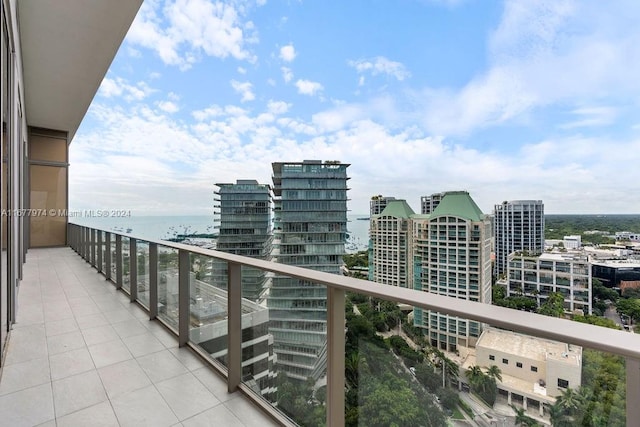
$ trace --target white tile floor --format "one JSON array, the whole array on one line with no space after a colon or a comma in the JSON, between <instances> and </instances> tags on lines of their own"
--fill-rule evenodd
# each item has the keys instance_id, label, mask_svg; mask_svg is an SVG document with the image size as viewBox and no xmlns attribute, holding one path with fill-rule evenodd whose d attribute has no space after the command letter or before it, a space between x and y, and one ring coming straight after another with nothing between
<instances>
[{"instance_id":1,"label":"white tile floor","mask_svg":"<svg viewBox=\"0 0 640 427\"><path fill-rule=\"evenodd\" d=\"M11 334L0 384L0 425L13 426L220 426L277 426L241 393L228 394L224 379L212 371L188 349L177 347L177 340L157 322L149 321L146 313L109 283L68 247L52 249L33 249L29 251L19 292L17 321Z\"/></svg>"}]
</instances>

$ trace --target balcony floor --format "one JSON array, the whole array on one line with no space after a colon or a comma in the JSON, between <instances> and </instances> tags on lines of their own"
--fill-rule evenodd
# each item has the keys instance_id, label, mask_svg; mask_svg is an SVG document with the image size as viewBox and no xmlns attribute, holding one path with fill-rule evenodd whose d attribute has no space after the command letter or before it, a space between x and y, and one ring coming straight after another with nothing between
<instances>
[{"instance_id":1,"label":"balcony floor","mask_svg":"<svg viewBox=\"0 0 640 427\"><path fill-rule=\"evenodd\" d=\"M149 321L146 313L112 285L69 248L29 250L19 291L17 321L12 330L0 383L0 424L10 426L192 426L261 426L277 425L240 392L228 394L225 380L186 348L178 348L177 339L156 321Z\"/></svg>"}]
</instances>

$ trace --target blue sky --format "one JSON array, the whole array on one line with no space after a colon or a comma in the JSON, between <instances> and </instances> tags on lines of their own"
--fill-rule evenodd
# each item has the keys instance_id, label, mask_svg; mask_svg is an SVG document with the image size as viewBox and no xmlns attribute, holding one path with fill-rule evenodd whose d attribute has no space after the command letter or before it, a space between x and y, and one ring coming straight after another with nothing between
<instances>
[{"instance_id":1,"label":"blue sky","mask_svg":"<svg viewBox=\"0 0 640 427\"><path fill-rule=\"evenodd\" d=\"M250 179L270 184L272 161L337 160L349 163L349 209L355 213L367 213L369 197L378 194L403 198L417 211L420 196L448 190L467 189L486 214L505 199L543 199L547 213L640 213L640 26L640 2L632 0L614 2L554 0L483 1L479 0L353 0L345 1L203 0L145 0L70 147L70 208L75 209L130 209L134 215L203 215L212 213L214 183Z\"/></svg>"}]
</instances>

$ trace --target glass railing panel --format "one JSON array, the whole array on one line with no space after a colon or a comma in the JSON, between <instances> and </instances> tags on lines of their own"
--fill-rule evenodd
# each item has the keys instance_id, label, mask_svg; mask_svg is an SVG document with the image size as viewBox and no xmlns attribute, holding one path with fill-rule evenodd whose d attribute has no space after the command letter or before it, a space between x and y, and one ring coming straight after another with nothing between
<instances>
[{"instance_id":1,"label":"glass railing panel","mask_svg":"<svg viewBox=\"0 0 640 427\"><path fill-rule=\"evenodd\" d=\"M258 269L247 267L242 267L242 322L243 326L242 335L242 381L252 389L255 393L273 404L277 401L277 378L275 362L274 343L273 336L269 329L270 321L269 310L267 306L266 293L270 276L265 272Z\"/></svg>"},{"instance_id":2,"label":"glass railing panel","mask_svg":"<svg viewBox=\"0 0 640 427\"><path fill-rule=\"evenodd\" d=\"M251 336L242 336L246 348L251 348L244 354L259 362L252 367L253 373L247 369L245 373L247 381L253 381L258 376L262 379L259 383L260 393L270 402L299 425L326 425L327 313L327 287L299 279L276 275L267 278L270 284L268 296L259 305L268 307L269 325L267 337L260 335L255 342L260 345L248 347ZM272 340L272 346L268 340Z\"/></svg>"},{"instance_id":3,"label":"glass railing panel","mask_svg":"<svg viewBox=\"0 0 640 427\"><path fill-rule=\"evenodd\" d=\"M191 254L190 259L190 314L191 322L189 330L190 341L196 344L214 359L227 367L227 353L228 349L227 340L228 317L227 278L227 263L210 257Z\"/></svg>"},{"instance_id":4,"label":"glass railing panel","mask_svg":"<svg viewBox=\"0 0 640 427\"><path fill-rule=\"evenodd\" d=\"M107 264L107 253L109 249L106 244L106 235L107 233L103 231L98 231L98 233L100 237L101 246L101 250L102 256L100 261L101 261L99 268L99 269L102 273L106 272L109 267Z\"/></svg>"},{"instance_id":5,"label":"glass railing panel","mask_svg":"<svg viewBox=\"0 0 640 427\"><path fill-rule=\"evenodd\" d=\"M370 404L371 399L378 398L389 384L394 384L396 400L425 402L423 393L430 393L438 410L430 409L431 425L443 425L440 416L444 416L449 424L474 420L480 425L625 426L625 362L622 357L581 347L570 343L551 340L497 328L427 310L413 309L410 316L402 316L403 322L400 333L393 324L396 314L393 305L381 304L377 307L359 295L359 303L350 296L348 305L358 307L351 312L347 309L347 353L346 358L347 402L353 400L351 383L357 378L359 406L358 425L366 425L372 421L369 411L391 413L395 410L390 402L385 409ZM396 358L383 363L377 360L385 355L360 337L358 348L352 344L356 326L360 328L359 336L368 333L384 348L381 338L393 352ZM402 377L406 370L419 385L417 389L402 385ZM361 326L366 318L373 318L373 330ZM398 365L390 374L380 371L394 362ZM446 326L433 320L447 316ZM620 328L602 318L600 323ZM571 320L585 321L584 317L578 316ZM354 347L359 351L357 356L352 356ZM407 418L403 421L411 425L412 419ZM375 372L375 376L367 376L367 372ZM352 365L360 366L357 371Z\"/></svg>"},{"instance_id":6,"label":"glass railing panel","mask_svg":"<svg viewBox=\"0 0 640 427\"><path fill-rule=\"evenodd\" d=\"M178 315L179 311L178 290L179 279L178 268L178 250L169 247L158 245L158 317L169 325L171 328L178 329Z\"/></svg>"},{"instance_id":7,"label":"glass railing panel","mask_svg":"<svg viewBox=\"0 0 640 427\"><path fill-rule=\"evenodd\" d=\"M442 358L432 357L428 336L422 329L414 327L412 310L401 309L396 303L348 292L345 304L346 327L345 360L345 426L400 425L446 426L449 417L454 415L458 409L455 377L446 371L444 378L441 371ZM451 322L432 319L419 313L418 318L425 324L441 325L446 332Z\"/></svg>"},{"instance_id":8,"label":"glass railing panel","mask_svg":"<svg viewBox=\"0 0 640 427\"><path fill-rule=\"evenodd\" d=\"M112 233L108 233L110 234L110 258L111 280L116 283L117 274L116 269L117 271L116 262L117 264L116 247L116 234Z\"/></svg>"},{"instance_id":9,"label":"glass railing panel","mask_svg":"<svg viewBox=\"0 0 640 427\"><path fill-rule=\"evenodd\" d=\"M130 239L123 236L121 240L122 266L122 287L128 294L130 291L130 270L131 266L130 245Z\"/></svg>"},{"instance_id":10,"label":"glass railing panel","mask_svg":"<svg viewBox=\"0 0 640 427\"><path fill-rule=\"evenodd\" d=\"M138 240L137 243L137 291L138 299L142 305L148 308L149 306L149 272L150 268L149 263L149 243L147 242Z\"/></svg>"}]
</instances>

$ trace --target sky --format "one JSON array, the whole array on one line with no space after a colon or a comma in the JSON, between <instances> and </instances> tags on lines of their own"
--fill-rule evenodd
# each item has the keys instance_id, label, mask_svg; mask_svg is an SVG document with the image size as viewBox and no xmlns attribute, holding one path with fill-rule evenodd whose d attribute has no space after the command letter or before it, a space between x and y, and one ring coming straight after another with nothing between
<instances>
[{"instance_id":1,"label":"sky","mask_svg":"<svg viewBox=\"0 0 640 427\"><path fill-rule=\"evenodd\" d=\"M467 190L485 214L504 200L541 199L548 214L640 213L640 25L640 1L554 0L493 1L489 0L230 0L145 0L70 146L70 209L125 209L136 215L211 215L215 185L248 178L271 184L272 161L337 160L349 164L349 208L352 213L368 213L370 197L378 194L404 199L418 212L420 196L451 190Z\"/></svg>"}]
</instances>

